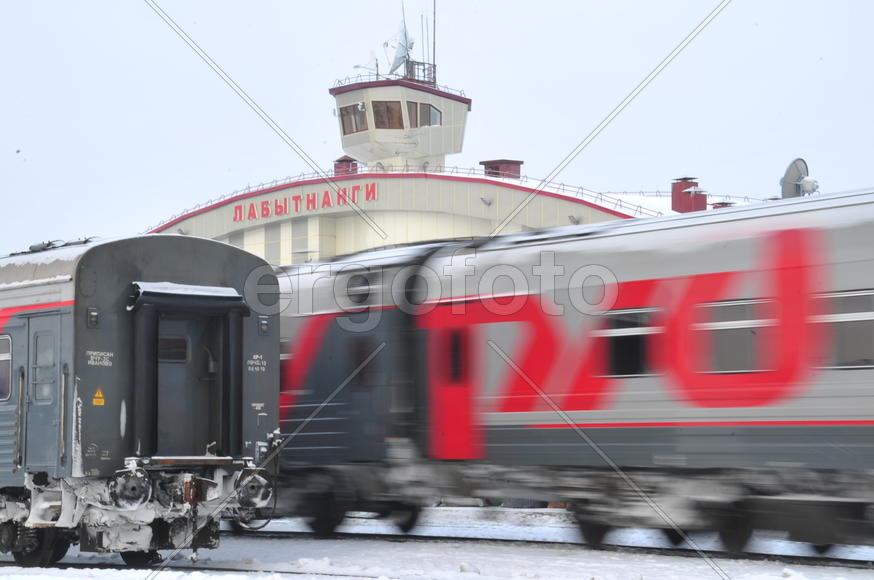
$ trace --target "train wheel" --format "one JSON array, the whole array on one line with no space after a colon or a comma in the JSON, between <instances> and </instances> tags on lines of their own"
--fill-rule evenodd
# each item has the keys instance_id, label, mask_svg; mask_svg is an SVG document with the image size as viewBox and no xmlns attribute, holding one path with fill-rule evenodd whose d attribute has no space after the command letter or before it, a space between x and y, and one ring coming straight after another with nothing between
<instances>
[{"instance_id":1,"label":"train wheel","mask_svg":"<svg viewBox=\"0 0 874 580\"><path fill-rule=\"evenodd\" d=\"M812 546L817 553L821 555L825 554L831 550L834 544L812 544Z\"/></svg>"},{"instance_id":2,"label":"train wheel","mask_svg":"<svg viewBox=\"0 0 874 580\"><path fill-rule=\"evenodd\" d=\"M415 528L421 512L421 508L419 506L410 504L392 511L390 518L402 533L407 534L411 532Z\"/></svg>"},{"instance_id":3,"label":"train wheel","mask_svg":"<svg viewBox=\"0 0 874 580\"><path fill-rule=\"evenodd\" d=\"M65 537L58 537L54 543L50 560L50 564L55 564L64 558L71 544L69 538Z\"/></svg>"},{"instance_id":4,"label":"train wheel","mask_svg":"<svg viewBox=\"0 0 874 580\"><path fill-rule=\"evenodd\" d=\"M680 545L684 540L683 536L676 529L670 528L663 528L662 531L667 540L674 546Z\"/></svg>"},{"instance_id":5,"label":"train wheel","mask_svg":"<svg viewBox=\"0 0 874 580\"><path fill-rule=\"evenodd\" d=\"M313 499L314 509L313 515L308 520L308 525L315 535L320 538L330 537L345 518L345 512L334 498L333 494L325 494Z\"/></svg>"},{"instance_id":6,"label":"train wheel","mask_svg":"<svg viewBox=\"0 0 874 580\"><path fill-rule=\"evenodd\" d=\"M162 561L162 558L157 551L137 551L133 552L121 552L120 555L122 559L128 566L140 568L154 565Z\"/></svg>"},{"instance_id":7,"label":"train wheel","mask_svg":"<svg viewBox=\"0 0 874 580\"><path fill-rule=\"evenodd\" d=\"M27 551L13 551L13 557L16 563L26 567L43 567L51 565L61 559L69 546L69 542L64 538L59 537L55 529L30 529L25 532L31 534L34 540ZM63 551L58 558L55 559L56 550L60 551L63 545Z\"/></svg>"},{"instance_id":8,"label":"train wheel","mask_svg":"<svg viewBox=\"0 0 874 580\"><path fill-rule=\"evenodd\" d=\"M594 547L600 547L603 543L604 538L611 528L605 524L585 519L583 516L577 515L577 523L584 540L587 545Z\"/></svg>"},{"instance_id":9,"label":"train wheel","mask_svg":"<svg viewBox=\"0 0 874 580\"><path fill-rule=\"evenodd\" d=\"M731 510L723 516L721 524L718 531L719 537L727 551L737 553L743 551L751 536L753 531L750 521L741 505L734 505Z\"/></svg>"}]
</instances>

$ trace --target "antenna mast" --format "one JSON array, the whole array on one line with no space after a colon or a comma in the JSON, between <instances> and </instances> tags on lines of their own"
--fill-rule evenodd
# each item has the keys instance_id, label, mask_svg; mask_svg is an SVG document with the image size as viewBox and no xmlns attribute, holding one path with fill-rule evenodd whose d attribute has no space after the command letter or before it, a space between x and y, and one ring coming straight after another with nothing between
<instances>
[{"instance_id":1,"label":"antenna mast","mask_svg":"<svg viewBox=\"0 0 874 580\"><path fill-rule=\"evenodd\" d=\"M433 0L432 4L433 8L432 23L432 41L433 45L432 52L431 56L432 62L436 70L436 0ZM436 79L436 73L435 75L435 81Z\"/></svg>"}]
</instances>

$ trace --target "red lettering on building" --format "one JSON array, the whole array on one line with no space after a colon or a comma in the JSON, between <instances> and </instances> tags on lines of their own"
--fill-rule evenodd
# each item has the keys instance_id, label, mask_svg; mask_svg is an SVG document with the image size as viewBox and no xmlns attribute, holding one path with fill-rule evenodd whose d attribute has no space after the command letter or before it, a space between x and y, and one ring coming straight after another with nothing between
<instances>
[{"instance_id":1,"label":"red lettering on building","mask_svg":"<svg viewBox=\"0 0 874 580\"><path fill-rule=\"evenodd\" d=\"M244 203L234 206L232 220L236 222L291 214L293 205L293 213L297 214L305 210L310 211L357 203L360 201L377 201L377 181L362 185L356 185L335 189L333 193L329 190L324 191L321 195L317 192L306 194L298 194L282 198L275 198L271 201L265 200L248 203L248 209ZM358 198L363 189L364 195L363 200Z\"/></svg>"},{"instance_id":2,"label":"red lettering on building","mask_svg":"<svg viewBox=\"0 0 874 580\"><path fill-rule=\"evenodd\" d=\"M274 215L278 216L280 215L284 215L288 213L288 201L287 197L282 199L276 199L274 202Z\"/></svg>"}]
</instances>

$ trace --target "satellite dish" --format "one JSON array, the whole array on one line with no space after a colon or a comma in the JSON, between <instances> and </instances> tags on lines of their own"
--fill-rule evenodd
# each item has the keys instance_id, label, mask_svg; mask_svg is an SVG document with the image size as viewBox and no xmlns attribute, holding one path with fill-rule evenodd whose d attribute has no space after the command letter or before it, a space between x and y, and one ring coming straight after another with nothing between
<instances>
[{"instance_id":1,"label":"satellite dish","mask_svg":"<svg viewBox=\"0 0 874 580\"><path fill-rule=\"evenodd\" d=\"M389 74L394 74L399 68L405 64L408 59L413 46L413 39L408 36L405 21L401 20L400 29L393 39L385 44L386 47L394 45L395 49L395 53L391 63Z\"/></svg>"},{"instance_id":2,"label":"satellite dish","mask_svg":"<svg viewBox=\"0 0 874 580\"><path fill-rule=\"evenodd\" d=\"M809 176L808 166L805 160L801 158L796 158L789 166L780 182L782 190L782 198L786 198L799 197L803 195L809 195L818 191L818 182Z\"/></svg>"}]
</instances>

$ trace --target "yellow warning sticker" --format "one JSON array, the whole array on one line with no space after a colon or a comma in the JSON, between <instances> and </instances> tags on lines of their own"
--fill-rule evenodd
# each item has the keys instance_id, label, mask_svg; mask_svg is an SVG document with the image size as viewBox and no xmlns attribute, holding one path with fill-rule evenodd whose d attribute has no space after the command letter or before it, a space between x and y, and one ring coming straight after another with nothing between
<instances>
[{"instance_id":1,"label":"yellow warning sticker","mask_svg":"<svg viewBox=\"0 0 874 580\"><path fill-rule=\"evenodd\" d=\"M98 388L95 393L92 399L92 406L104 406L105 401L104 396L102 389Z\"/></svg>"}]
</instances>

